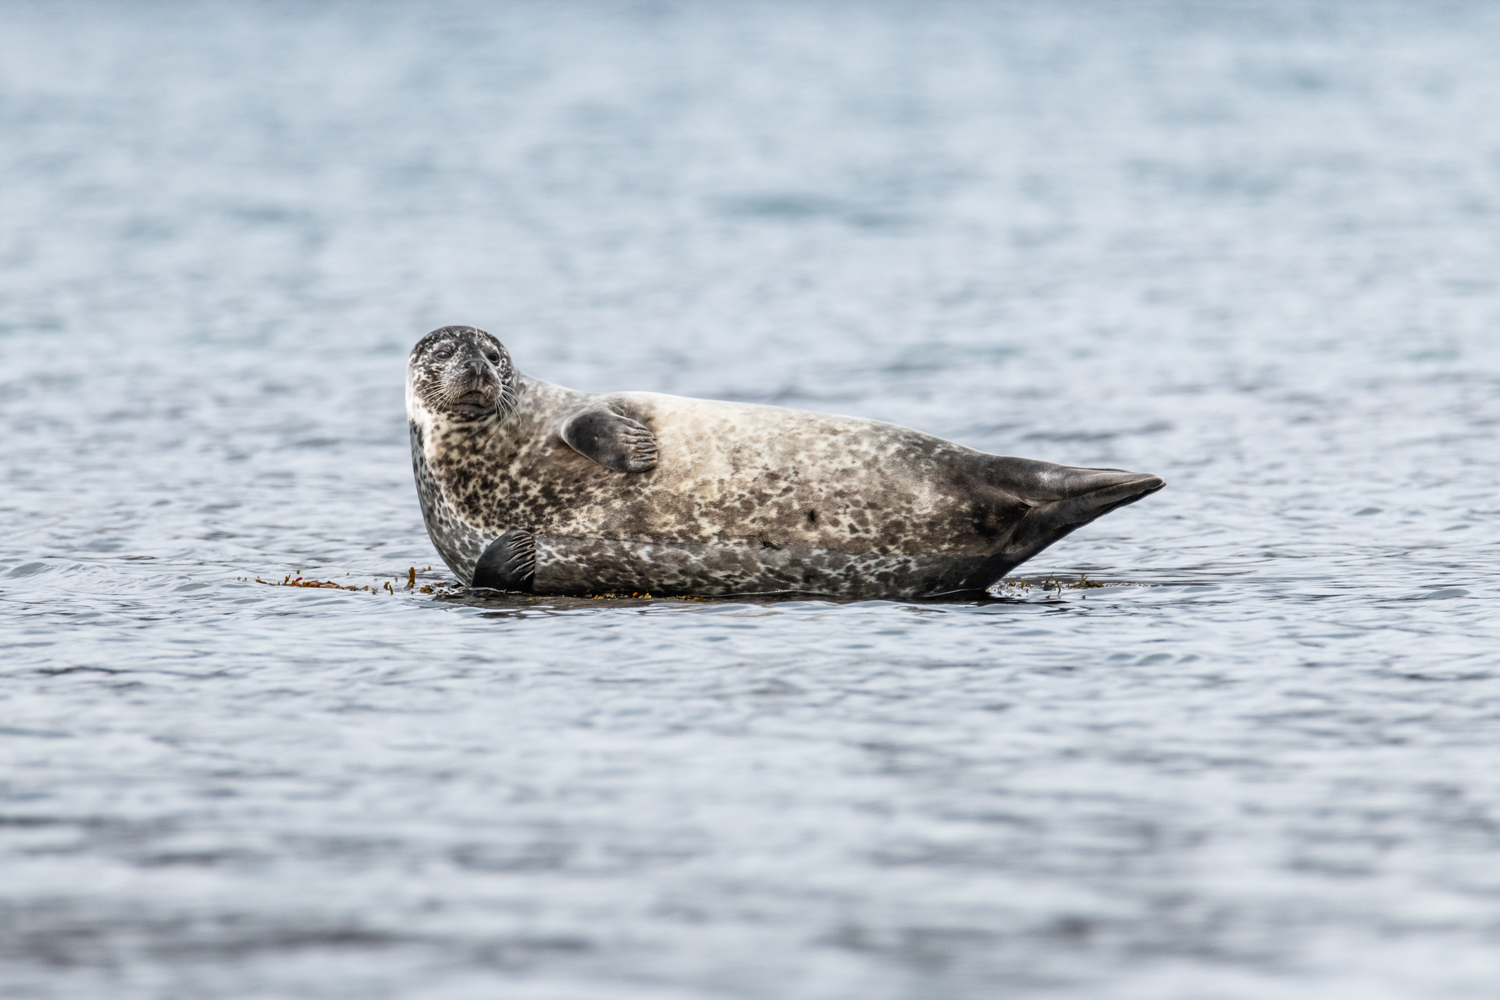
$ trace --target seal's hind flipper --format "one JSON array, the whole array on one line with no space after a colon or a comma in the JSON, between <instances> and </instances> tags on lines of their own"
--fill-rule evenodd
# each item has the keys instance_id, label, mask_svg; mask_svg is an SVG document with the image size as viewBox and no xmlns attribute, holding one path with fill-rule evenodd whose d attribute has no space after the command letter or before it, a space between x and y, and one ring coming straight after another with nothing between
<instances>
[{"instance_id":1,"label":"seal's hind flipper","mask_svg":"<svg viewBox=\"0 0 1500 1000\"><path fill-rule=\"evenodd\" d=\"M657 463L657 443L654 435L644 424L600 404L595 404L566 416L559 427L559 434L567 444L582 455L611 470L624 473L637 473L652 470Z\"/></svg>"},{"instance_id":2,"label":"seal's hind flipper","mask_svg":"<svg viewBox=\"0 0 1500 1000\"><path fill-rule=\"evenodd\" d=\"M471 586L496 590L532 592L536 562L534 543L532 533L521 529L513 529L496 538L486 549L476 563Z\"/></svg>"},{"instance_id":3,"label":"seal's hind flipper","mask_svg":"<svg viewBox=\"0 0 1500 1000\"><path fill-rule=\"evenodd\" d=\"M1031 557L1062 537L1119 507L1132 503L1163 488L1165 484L1158 476L1110 469L1077 468L1006 458L1019 474L1008 487L1022 495L1031 507L1013 533L1003 552L1011 566Z\"/></svg>"}]
</instances>

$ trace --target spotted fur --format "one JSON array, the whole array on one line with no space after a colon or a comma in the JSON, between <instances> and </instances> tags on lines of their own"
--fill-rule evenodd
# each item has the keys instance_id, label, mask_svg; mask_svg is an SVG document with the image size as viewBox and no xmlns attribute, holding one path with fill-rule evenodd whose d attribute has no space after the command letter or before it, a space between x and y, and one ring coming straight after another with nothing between
<instances>
[{"instance_id":1,"label":"spotted fur","mask_svg":"<svg viewBox=\"0 0 1500 1000\"><path fill-rule=\"evenodd\" d=\"M913 598L982 591L1026 558L1086 522L1162 487L1158 477L1115 470L1081 469L981 453L917 431L876 421L752 404L707 401L650 393L586 394L518 374L500 341L472 327L444 327L419 340L408 363L407 403L418 491L429 532L444 561L467 583L487 544L513 528L531 532L535 542L535 590L542 594L629 590L665 594L806 593L850 597ZM654 467L638 472L616 471L580 453L563 440L571 420L602 408L646 429L654 439Z\"/></svg>"}]
</instances>

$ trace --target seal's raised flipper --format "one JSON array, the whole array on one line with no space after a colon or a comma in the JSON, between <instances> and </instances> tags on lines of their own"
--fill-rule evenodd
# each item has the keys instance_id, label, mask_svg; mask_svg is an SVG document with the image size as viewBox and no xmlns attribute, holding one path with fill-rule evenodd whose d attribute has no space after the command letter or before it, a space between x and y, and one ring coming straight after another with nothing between
<instances>
[{"instance_id":1,"label":"seal's raised flipper","mask_svg":"<svg viewBox=\"0 0 1500 1000\"><path fill-rule=\"evenodd\" d=\"M559 434L568 445L584 456L613 471L628 473L644 472L655 468L657 460L657 444L654 434L643 424L599 403L571 413L559 425Z\"/></svg>"},{"instance_id":2,"label":"seal's raised flipper","mask_svg":"<svg viewBox=\"0 0 1500 1000\"><path fill-rule=\"evenodd\" d=\"M476 563L471 586L498 590L532 592L536 561L533 536L530 532L520 529L513 529L496 538L486 549Z\"/></svg>"}]
</instances>

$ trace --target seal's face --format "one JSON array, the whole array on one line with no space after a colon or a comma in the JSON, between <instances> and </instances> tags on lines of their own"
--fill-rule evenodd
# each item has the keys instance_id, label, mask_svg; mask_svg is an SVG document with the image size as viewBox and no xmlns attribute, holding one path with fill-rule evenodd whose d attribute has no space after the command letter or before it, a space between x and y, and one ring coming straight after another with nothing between
<instances>
[{"instance_id":1,"label":"seal's face","mask_svg":"<svg viewBox=\"0 0 1500 1000\"><path fill-rule=\"evenodd\" d=\"M515 406L515 371L510 355L496 338L476 328L464 326L451 326L434 330L419 341L412 350L408 364L408 404L419 402L433 413L458 421L472 421L492 417L503 417Z\"/></svg>"}]
</instances>

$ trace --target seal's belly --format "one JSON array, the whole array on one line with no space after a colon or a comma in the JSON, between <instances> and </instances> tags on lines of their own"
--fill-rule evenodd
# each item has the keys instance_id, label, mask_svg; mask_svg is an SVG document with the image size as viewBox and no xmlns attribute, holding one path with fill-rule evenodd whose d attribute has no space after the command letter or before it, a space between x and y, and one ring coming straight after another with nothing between
<instances>
[{"instance_id":1,"label":"seal's belly","mask_svg":"<svg viewBox=\"0 0 1500 1000\"><path fill-rule=\"evenodd\" d=\"M854 599L899 599L932 598L981 591L1010 568L991 560L930 554L900 555L852 554L803 546L772 548L760 544L660 543L537 535L534 540L536 556L534 592L585 596L600 593L713 596L809 594Z\"/></svg>"}]
</instances>

